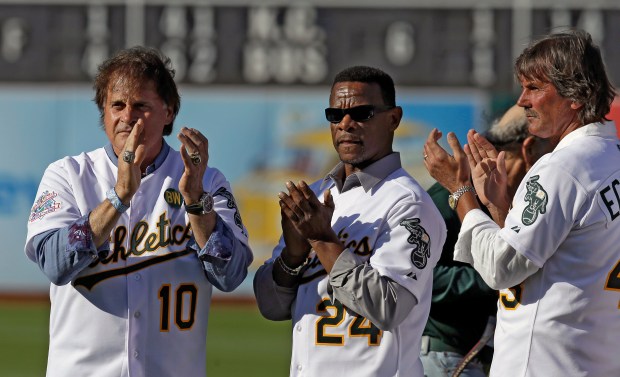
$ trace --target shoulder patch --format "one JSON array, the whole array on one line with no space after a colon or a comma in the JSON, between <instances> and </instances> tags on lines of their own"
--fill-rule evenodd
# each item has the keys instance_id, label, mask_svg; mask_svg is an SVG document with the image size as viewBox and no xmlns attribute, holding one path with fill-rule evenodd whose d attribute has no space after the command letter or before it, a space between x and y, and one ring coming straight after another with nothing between
<instances>
[{"instance_id":1,"label":"shoulder patch","mask_svg":"<svg viewBox=\"0 0 620 377\"><path fill-rule=\"evenodd\" d=\"M29 218L29 222L33 222L42 218L49 213L55 212L57 210L61 208L61 202L56 199L58 195L56 192L44 191L34 204L31 210L31 213Z\"/></svg>"},{"instance_id":2,"label":"shoulder patch","mask_svg":"<svg viewBox=\"0 0 620 377\"><path fill-rule=\"evenodd\" d=\"M529 178L526 184L527 191L524 200L529 203L525 208L522 214L522 223L527 226L533 224L536 220L539 214L544 214L546 211L546 206L548 202L548 196L545 190L538 182L539 176L536 175Z\"/></svg>"},{"instance_id":3,"label":"shoulder patch","mask_svg":"<svg viewBox=\"0 0 620 377\"><path fill-rule=\"evenodd\" d=\"M422 269L427 265L427 261L430 256L430 245L431 241L429 235L422 226L419 225L421 219L417 218L413 218L402 220L398 225L404 226L410 233L410 235L406 241L414 246L411 256L411 260L415 267Z\"/></svg>"}]
</instances>

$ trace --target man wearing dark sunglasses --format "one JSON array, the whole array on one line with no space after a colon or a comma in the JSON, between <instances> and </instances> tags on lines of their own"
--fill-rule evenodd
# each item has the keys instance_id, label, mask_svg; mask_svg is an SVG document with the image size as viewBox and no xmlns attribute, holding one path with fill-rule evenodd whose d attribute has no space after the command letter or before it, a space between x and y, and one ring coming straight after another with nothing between
<instances>
[{"instance_id":1,"label":"man wearing dark sunglasses","mask_svg":"<svg viewBox=\"0 0 620 377\"><path fill-rule=\"evenodd\" d=\"M347 114L351 117L351 119L357 122L365 122L371 119L374 115L383 111L394 109L396 107L392 105L362 105L347 109L333 108L329 108L325 109L326 118L330 123L339 124Z\"/></svg>"},{"instance_id":2,"label":"man wearing dark sunglasses","mask_svg":"<svg viewBox=\"0 0 620 377\"><path fill-rule=\"evenodd\" d=\"M334 80L325 114L330 126L333 144L341 162L322 179L309 186L304 182L286 182L287 192L279 193L283 236L274 250L272 258L259 268L254 279L254 288L260 312L269 320L293 320L293 345L290 375L400 376L424 376L419 358L420 340L430 305L432 274L446 236L445 224L429 196L401 166L400 155L392 149L394 134L402 117L402 109L396 105L394 85L390 76L380 70L368 67L351 67L339 73Z\"/></svg>"}]
</instances>

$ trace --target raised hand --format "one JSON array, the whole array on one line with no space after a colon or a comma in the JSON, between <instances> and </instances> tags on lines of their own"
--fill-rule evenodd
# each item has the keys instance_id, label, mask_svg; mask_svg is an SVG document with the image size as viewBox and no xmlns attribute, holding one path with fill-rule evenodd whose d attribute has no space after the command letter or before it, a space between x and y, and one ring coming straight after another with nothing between
<instances>
[{"instance_id":1,"label":"raised hand","mask_svg":"<svg viewBox=\"0 0 620 377\"><path fill-rule=\"evenodd\" d=\"M207 138L197 130L192 128L183 127L177 136L182 145L180 151L185 169L183 174L179 182L179 189L184 198L186 203L193 203L199 200L203 192L203 177L207 167L209 158L208 149L209 144Z\"/></svg>"},{"instance_id":2,"label":"raised hand","mask_svg":"<svg viewBox=\"0 0 620 377\"><path fill-rule=\"evenodd\" d=\"M433 129L430 133L424 145L424 164L430 175L449 191L453 192L465 185L470 185L470 167L467 159L456 136L453 132L448 133L447 141L453 151L453 156L451 155L438 144L438 140L441 138L442 134L439 130Z\"/></svg>"},{"instance_id":3,"label":"raised hand","mask_svg":"<svg viewBox=\"0 0 620 377\"><path fill-rule=\"evenodd\" d=\"M481 135L470 129L467 136L469 142L465 147L465 153L467 157L472 175L472 180L476 189L479 199L491 212L496 221L501 220L502 213L507 213L510 205L510 199L508 195L507 178L505 159L505 152L497 152L493 145Z\"/></svg>"},{"instance_id":4,"label":"raised hand","mask_svg":"<svg viewBox=\"0 0 620 377\"><path fill-rule=\"evenodd\" d=\"M311 247L307 239L302 236L282 209L281 211L281 224L284 241L286 246L282 253L282 257L288 266L300 266L310 253ZM284 205L280 199L280 201L281 208Z\"/></svg>"},{"instance_id":5,"label":"raised hand","mask_svg":"<svg viewBox=\"0 0 620 377\"><path fill-rule=\"evenodd\" d=\"M281 210L290 221L299 234L310 243L316 241L331 241L338 240L337 236L331 227L331 220L334 209L334 204L329 192L324 193L325 203L321 203L303 180L297 185L290 181L286 183L289 193L279 192Z\"/></svg>"},{"instance_id":6,"label":"raised hand","mask_svg":"<svg viewBox=\"0 0 620 377\"><path fill-rule=\"evenodd\" d=\"M115 188L116 193L124 204L128 205L132 198L139 188L141 181L141 165L146 155L143 132L144 126L142 119L139 119L133 127L122 151L118 157L118 173Z\"/></svg>"},{"instance_id":7,"label":"raised hand","mask_svg":"<svg viewBox=\"0 0 620 377\"><path fill-rule=\"evenodd\" d=\"M144 126L143 122L140 118L133 127L118 158L118 166L117 181L114 187L116 194L124 205L130 205L131 200L141 184L142 173L141 172L141 166L146 156L146 151L144 143ZM89 219L92 233L93 241L97 247L103 245L110 238L110 233L121 215L112 205L109 201L105 200L90 212Z\"/></svg>"}]
</instances>

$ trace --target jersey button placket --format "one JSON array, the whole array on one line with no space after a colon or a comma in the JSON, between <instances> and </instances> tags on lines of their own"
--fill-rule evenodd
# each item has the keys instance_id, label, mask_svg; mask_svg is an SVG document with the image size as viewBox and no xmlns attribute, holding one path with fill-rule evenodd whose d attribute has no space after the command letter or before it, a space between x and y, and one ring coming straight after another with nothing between
<instances>
[{"instance_id":1,"label":"jersey button placket","mask_svg":"<svg viewBox=\"0 0 620 377\"><path fill-rule=\"evenodd\" d=\"M129 321L127 350L128 354L129 371L131 376L147 377L144 362L146 361L143 352L146 347L144 336L137 335L144 332L148 321L148 312L144 309L148 307L148 296L145 291L148 287L148 274L143 270L128 274L126 278ZM125 213L128 217L128 235L126 239L125 247L128 252L127 265L133 265L140 259L131 248L132 246L131 235L137 223L146 219L141 208L141 189L132 198L130 209Z\"/></svg>"},{"instance_id":2,"label":"jersey button placket","mask_svg":"<svg viewBox=\"0 0 620 377\"><path fill-rule=\"evenodd\" d=\"M145 298L144 289L147 285L148 276L140 272L136 272L127 276L128 292L128 307L130 315L128 341L130 376L147 377L144 363L145 359L142 351L145 349L144 338L137 334L144 332L147 325L148 319L144 314L148 313L144 311L145 305Z\"/></svg>"}]
</instances>

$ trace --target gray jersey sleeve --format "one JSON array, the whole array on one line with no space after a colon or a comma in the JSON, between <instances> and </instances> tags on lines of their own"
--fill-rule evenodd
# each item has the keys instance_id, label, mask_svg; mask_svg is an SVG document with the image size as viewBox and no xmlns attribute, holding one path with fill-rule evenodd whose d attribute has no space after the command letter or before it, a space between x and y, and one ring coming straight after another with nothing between
<instances>
[{"instance_id":1,"label":"gray jersey sleeve","mask_svg":"<svg viewBox=\"0 0 620 377\"><path fill-rule=\"evenodd\" d=\"M288 320L292 318L291 310L297 295L297 286L290 288L278 286L273 278L273 259L262 265L257 271L254 277L253 283L254 291L258 307L262 315L267 319L277 321L284 320Z\"/></svg>"},{"instance_id":2,"label":"gray jersey sleeve","mask_svg":"<svg viewBox=\"0 0 620 377\"><path fill-rule=\"evenodd\" d=\"M390 330L395 328L402 322L417 303L415 296L407 289L387 277L381 275L368 263L346 249L338 258L330 274L329 281L332 293L332 299L336 299L349 309L365 317L382 330Z\"/></svg>"}]
</instances>

